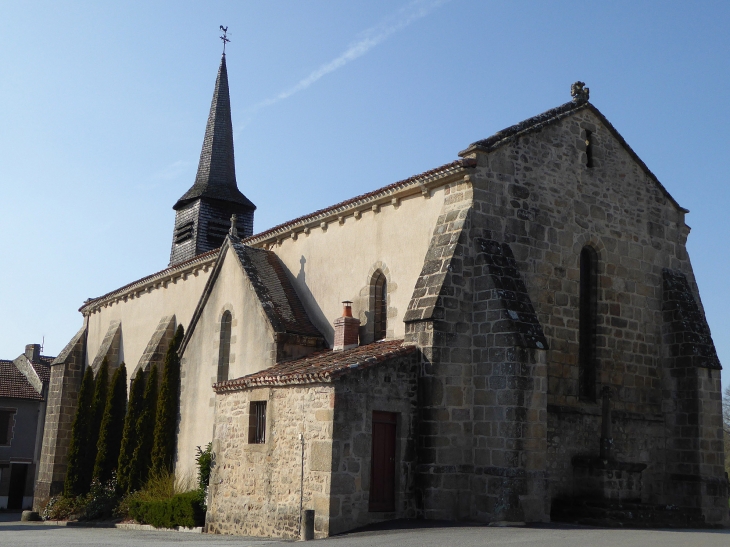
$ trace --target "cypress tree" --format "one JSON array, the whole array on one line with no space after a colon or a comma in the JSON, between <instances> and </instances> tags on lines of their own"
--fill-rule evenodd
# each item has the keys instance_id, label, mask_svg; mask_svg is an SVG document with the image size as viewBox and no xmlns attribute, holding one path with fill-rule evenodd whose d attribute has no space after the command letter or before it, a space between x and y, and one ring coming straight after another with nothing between
<instances>
[{"instance_id":1,"label":"cypress tree","mask_svg":"<svg viewBox=\"0 0 730 547\"><path fill-rule=\"evenodd\" d=\"M139 439L136 435L136 428L137 422L144 408L144 391L145 387L144 376L144 372L140 369L132 382L130 389L129 401L125 418L117 470L118 468L117 478L119 491L123 493L130 493L130 486L129 481L131 468L130 466L135 448L139 443Z\"/></svg>"},{"instance_id":2,"label":"cypress tree","mask_svg":"<svg viewBox=\"0 0 730 547\"><path fill-rule=\"evenodd\" d=\"M83 378L79 393L77 411L72 426L72 430L68 456L68 466L64 486L64 495L68 497L74 497L85 492L84 480L85 472L88 467L86 444L90 426L94 387L93 371L88 366Z\"/></svg>"},{"instance_id":3,"label":"cypress tree","mask_svg":"<svg viewBox=\"0 0 730 547\"><path fill-rule=\"evenodd\" d=\"M125 363L121 363L119 367L114 374L110 386L99 435L96 458L93 471L93 478L104 484L110 479L118 464L127 400L127 380Z\"/></svg>"},{"instance_id":4,"label":"cypress tree","mask_svg":"<svg viewBox=\"0 0 730 547\"><path fill-rule=\"evenodd\" d=\"M184 334L183 326L179 325L174 336L169 345L164 363L162 382L157 403L151 471L152 475L159 475L165 472L172 472L176 438L177 418L179 406L180 362L177 352Z\"/></svg>"},{"instance_id":5,"label":"cypress tree","mask_svg":"<svg viewBox=\"0 0 730 547\"><path fill-rule=\"evenodd\" d=\"M135 449L130 463L129 480L129 492L140 489L147 481L151 465L151 454L153 445L158 389L158 366L153 363L145 388L142 412L136 423L135 433L138 443Z\"/></svg>"},{"instance_id":6,"label":"cypress tree","mask_svg":"<svg viewBox=\"0 0 730 547\"><path fill-rule=\"evenodd\" d=\"M84 492L88 492L90 487L95 462L97 454L97 446L99 438L101 424L108 397L109 377L109 366L107 357L104 358L95 376L95 385L88 439L86 442L87 452L86 460L87 464L84 471Z\"/></svg>"}]
</instances>

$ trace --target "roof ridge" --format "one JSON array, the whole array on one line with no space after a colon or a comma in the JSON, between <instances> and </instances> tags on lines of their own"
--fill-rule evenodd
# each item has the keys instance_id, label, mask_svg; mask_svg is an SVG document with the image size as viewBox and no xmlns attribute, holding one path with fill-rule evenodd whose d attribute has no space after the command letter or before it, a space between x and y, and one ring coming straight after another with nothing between
<instances>
[{"instance_id":1,"label":"roof ridge","mask_svg":"<svg viewBox=\"0 0 730 547\"><path fill-rule=\"evenodd\" d=\"M597 107L588 101L571 101L498 131L489 137L476 141L458 154L463 157L476 151L490 152L528 133L537 131L562 119L584 108L593 112L639 166L658 186L660 190L677 209L686 214L689 210L681 206L644 162L605 116L600 111Z\"/></svg>"},{"instance_id":2,"label":"roof ridge","mask_svg":"<svg viewBox=\"0 0 730 547\"><path fill-rule=\"evenodd\" d=\"M218 253L220 249L216 248L174 265L149 275L145 276L116 289L98 297L88 299L79 309L81 312L93 305L98 304L102 301L114 296L116 296L128 290L157 278L172 274L178 270L182 270L196 262L205 262L207 258L212 258Z\"/></svg>"},{"instance_id":3,"label":"roof ridge","mask_svg":"<svg viewBox=\"0 0 730 547\"><path fill-rule=\"evenodd\" d=\"M329 382L347 373L365 369L391 359L417 351L417 345L405 344L403 339L376 342L342 351L323 350L295 360L278 363L271 367L239 378L213 384L214 390L219 393L239 390L261 385L272 385L279 386Z\"/></svg>"},{"instance_id":4,"label":"roof ridge","mask_svg":"<svg viewBox=\"0 0 730 547\"><path fill-rule=\"evenodd\" d=\"M468 168L477 166L475 162L469 158L461 158L454 161L379 188L369 192L365 193L313 212L290 220L258 233L252 235L244 240L244 243L252 243L265 238L288 227L301 223L306 220L315 218L367 199L375 197L379 195L385 195L391 192L407 186L421 180L447 173L456 168Z\"/></svg>"}]
</instances>

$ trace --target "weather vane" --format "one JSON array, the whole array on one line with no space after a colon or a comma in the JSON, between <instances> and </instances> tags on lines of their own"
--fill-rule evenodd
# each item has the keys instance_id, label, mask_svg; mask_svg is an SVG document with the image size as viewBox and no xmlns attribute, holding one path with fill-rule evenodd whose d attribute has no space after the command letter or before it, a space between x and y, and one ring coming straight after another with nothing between
<instances>
[{"instance_id":1,"label":"weather vane","mask_svg":"<svg viewBox=\"0 0 730 547\"><path fill-rule=\"evenodd\" d=\"M225 56L225 49L226 43L230 42L230 41L227 37L227 33L228 27L224 27L220 24L220 30L222 30L224 35L220 36L220 38L223 42L223 53Z\"/></svg>"}]
</instances>

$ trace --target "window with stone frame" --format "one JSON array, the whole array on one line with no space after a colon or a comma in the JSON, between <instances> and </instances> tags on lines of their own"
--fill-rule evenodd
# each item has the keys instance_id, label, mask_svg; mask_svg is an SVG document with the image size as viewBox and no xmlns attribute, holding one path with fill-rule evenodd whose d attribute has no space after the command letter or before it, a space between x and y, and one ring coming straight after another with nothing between
<instances>
[{"instance_id":1,"label":"window with stone frame","mask_svg":"<svg viewBox=\"0 0 730 547\"><path fill-rule=\"evenodd\" d=\"M382 271L378 270L373 276L371 283L371 312L373 320L373 341L385 339L387 335L387 281L385 276Z\"/></svg>"},{"instance_id":2,"label":"window with stone frame","mask_svg":"<svg viewBox=\"0 0 730 547\"><path fill-rule=\"evenodd\" d=\"M220 324L220 333L219 354L217 374L217 381L220 382L228 380L229 376L230 349L231 339L232 316L230 311L225 311L222 316Z\"/></svg>"},{"instance_id":3,"label":"window with stone frame","mask_svg":"<svg viewBox=\"0 0 730 547\"><path fill-rule=\"evenodd\" d=\"M14 422L15 409L2 409L0 412L0 446L7 446L11 444L12 438L12 433Z\"/></svg>"},{"instance_id":4,"label":"window with stone frame","mask_svg":"<svg viewBox=\"0 0 730 547\"><path fill-rule=\"evenodd\" d=\"M266 401L253 401L250 403L249 414L249 444L264 444L266 441L266 425L267 403Z\"/></svg>"},{"instance_id":5,"label":"window with stone frame","mask_svg":"<svg viewBox=\"0 0 730 547\"><path fill-rule=\"evenodd\" d=\"M583 400L596 401L596 371L597 367L596 348L597 326L597 306L598 298L597 275L598 257L596 251L590 246L585 246L582 250L580 256L579 322L579 395Z\"/></svg>"}]
</instances>

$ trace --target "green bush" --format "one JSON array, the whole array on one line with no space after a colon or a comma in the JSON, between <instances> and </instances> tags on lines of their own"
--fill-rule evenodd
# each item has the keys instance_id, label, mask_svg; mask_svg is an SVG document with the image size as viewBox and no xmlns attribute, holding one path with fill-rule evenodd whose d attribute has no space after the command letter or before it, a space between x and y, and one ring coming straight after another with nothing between
<instances>
[{"instance_id":1,"label":"green bush","mask_svg":"<svg viewBox=\"0 0 730 547\"><path fill-rule=\"evenodd\" d=\"M176 435L179 406L180 376L180 360L177 351L184 336L184 330L182 325L178 325L176 332L169 344L164 363L161 383L156 412L153 447L151 458L151 475L159 474L165 471L172 472L173 468L173 461L176 445Z\"/></svg>"},{"instance_id":2,"label":"green bush","mask_svg":"<svg viewBox=\"0 0 730 547\"><path fill-rule=\"evenodd\" d=\"M90 477L87 444L91 426L93 396L94 390L94 380L92 368L88 367L84 375L78 397L78 405L72 428L71 439L68 454L68 466L64 486L64 499L71 499L88 491L88 484Z\"/></svg>"},{"instance_id":3,"label":"green bush","mask_svg":"<svg viewBox=\"0 0 730 547\"><path fill-rule=\"evenodd\" d=\"M112 478L112 472L116 471L120 452L127 402L127 382L126 367L123 361L114 373L108 394L103 416L101 423L96 456L92 477L103 485Z\"/></svg>"},{"instance_id":4,"label":"green bush","mask_svg":"<svg viewBox=\"0 0 730 547\"><path fill-rule=\"evenodd\" d=\"M137 422L144 408L145 373L140 369L132 382L129 394L129 399L125 418L120 451L117 468L117 479L120 492L126 494L132 491L133 487L130 480L131 476L134 451L139 443L139 438L135 435Z\"/></svg>"},{"instance_id":5,"label":"green bush","mask_svg":"<svg viewBox=\"0 0 730 547\"><path fill-rule=\"evenodd\" d=\"M205 517L205 513L200 491L196 490L175 495L171 498L162 500L144 501L137 499L130 500L129 505L130 516L139 522L152 525L159 528L171 528L176 526L189 527L203 526Z\"/></svg>"},{"instance_id":6,"label":"green bush","mask_svg":"<svg viewBox=\"0 0 730 547\"><path fill-rule=\"evenodd\" d=\"M143 487L148 481L151 464L151 454L153 445L158 386L158 369L157 364L153 364L148 376L143 398L142 410L135 426L135 435L137 444L134 450L129 466L128 481L128 491L133 492Z\"/></svg>"},{"instance_id":7,"label":"green bush","mask_svg":"<svg viewBox=\"0 0 730 547\"><path fill-rule=\"evenodd\" d=\"M85 496L80 496L76 497L72 496L59 495L51 498L41 513L42 520L70 520L78 518L84 514L86 502Z\"/></svg>"}]
</instances>

